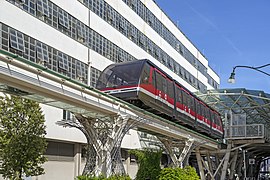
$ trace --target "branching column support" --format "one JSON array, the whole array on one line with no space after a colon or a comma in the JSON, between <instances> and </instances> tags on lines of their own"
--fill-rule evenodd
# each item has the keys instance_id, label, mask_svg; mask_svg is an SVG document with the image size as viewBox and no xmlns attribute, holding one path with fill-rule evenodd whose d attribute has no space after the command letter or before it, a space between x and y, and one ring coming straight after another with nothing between
<instances>
[{"instance_id":1,"label":"branching column support","mask_svg":"<svg viewBox=\"0 0 270 180\"><path fill-rule=\"evenodd\" d=\"M232 180L233 179L235 174L236 174L236 169L235 171L236 165L236 164L238 156L238 149L236 149L234 153L234 155L232 159L230 170L229 180Z\"/></svg>"},{"instance_id":2,"label":"branching column support","mask_svg":"<svg viewBox=\"0 0 270 180\"><path fill-rule=\"evenodd\" d=\"M201 157L199 148L196 148L196 157L198 165L199 171L200 176L201 180L205 180L204 167L203 169L202 158Z\"/></svg>"},{"instance_id":3,"label":"branching column support","mask_svg":"<svg viewBox=\"0 0 270 180\"><path fill-rule=\"evenodd\" d=\"M185 141L185 146L183 147L176 147L174 146L174 142L171 140L160 138L159 139L163 144L172 161L174 167L182 167L183 163L185 159L189 153L193 144L194 140L193 139L189 139ZM181 152L179 158L177 158L176 152ZM173 150L174 148L178 148L178 150Z\"/></svg>"},{"instance_id":4,"label":"branching column support","mask_svg":"<svg viewBox=\"0 0 270 180\"><path fill-rule=\"evenodd\" d=\"M125 174L125 170L123 164L121 160L121 143L123 138L128 131L134 125L130 121L129 117L118 114L117 116L109 117L95 118L97 117L86 117L80 114L75 114L75 118L71 120L63 120L56 123L64 126L75 127L83 132L87 140L87 159L83 174L93 174L98 175L102 174L106 176L110 176L112 174Z\"/></svg>"},{"instance_id":5,"label":"branching column support","mask_svg":"<svg viewBox=\"0 0 270 180\"><path fill-rule=\"evenodd\" d=\"M221 179L221 180L225 180L227 172L229 162L230 158L232 144L230 142L227 146L227 150L225 155L224 158L224 162L222 170Z\"/></svg>"}]
</instances>

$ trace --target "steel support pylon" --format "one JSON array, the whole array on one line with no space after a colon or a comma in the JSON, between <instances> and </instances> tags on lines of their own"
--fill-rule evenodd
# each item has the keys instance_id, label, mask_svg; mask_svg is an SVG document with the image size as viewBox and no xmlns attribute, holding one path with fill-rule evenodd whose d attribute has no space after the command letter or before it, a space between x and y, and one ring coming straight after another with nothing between
<instances>
[{"instance_id":1,"label":"steel support pylon","mask_svg":"<svg viewBox=\"0 0 270 180\"><path fill-rule=\"evenodd\" d=\"M161 141L165 148L172 161L172 166L177 167L183 167L184 161L187 157L192 149L192 146L194 142L194 139L189 139L185 140L184 145L181 146L180 147L178 142L178 146L176 146L174 141L168 139L160 138L158 139ZM178 157L177 158L177 153L180 156Z\"/></svg>"},{"instance_id":2,"label":"steel support pylon","mask_svg":"<svg viewBox=\"0 0 270 180\"><path fill-rule=\"evenodd\" d=\"M57 124L64 126L75 127L83 132L87 140L86 157L87 157L86 164L84 169L83 174L93 174L98 175L102 174L107 177L113 174L125 174L125 170L123 164L121 160L121 144L122 140L125 135L133 126L133 125L128 116L124 116L120 114L116 116L106 117L101 118L99 117L86 117L80 114L75 114L74 118L70 120L66 120L58 121Z\"/></svg>"}]
</instances>

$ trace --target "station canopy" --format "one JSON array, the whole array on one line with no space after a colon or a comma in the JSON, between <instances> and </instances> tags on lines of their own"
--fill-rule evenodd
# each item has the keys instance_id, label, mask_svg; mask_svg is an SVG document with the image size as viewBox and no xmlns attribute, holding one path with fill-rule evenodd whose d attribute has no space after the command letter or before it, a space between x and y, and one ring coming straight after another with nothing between
<instances>
[{"instance_id":1,"label":"station canopy","mask_svg":"<svg viewBox=\"0 0 270 180\"><path fill-rule=\"evenodd\" d=\"M208 104L217 110L223 116L230 111L235 114L246 114L246 120L247 124L264 124L267 129L270 129L270 94L265 93L264 91L254 90L250 90L243 88L238 88L236 89L228 89L208 90L206 94L201 94L197 93L198 98L199 97Z\"/></svg>"}]
</instances>

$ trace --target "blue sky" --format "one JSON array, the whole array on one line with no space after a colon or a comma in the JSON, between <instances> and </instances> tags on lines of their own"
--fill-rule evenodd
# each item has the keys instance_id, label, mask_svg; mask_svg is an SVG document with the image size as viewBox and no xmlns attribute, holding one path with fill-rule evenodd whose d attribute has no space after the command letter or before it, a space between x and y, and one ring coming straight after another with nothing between
<instances>
[{"instance_id":1,"label":"blue sky","mask_svg":"<svg viewBox=\"0 0 270 180\"><path fill-rule=\"evenodd\" d=\"M262 90L270 94L270 76L265 75L254 70L241 68L236 68L236 83L232 84L226 83L229 77L233 67L237 65L258 66L270 63L270 0L222 0L224 1L211 0L155 0L162 10L177 24L181 30L192 42L207 58L211 67L218 73L221 79L220 88L243 88L255 90ZM270 73L270 66L260 70Z\"/></svg>"}]
</instances>

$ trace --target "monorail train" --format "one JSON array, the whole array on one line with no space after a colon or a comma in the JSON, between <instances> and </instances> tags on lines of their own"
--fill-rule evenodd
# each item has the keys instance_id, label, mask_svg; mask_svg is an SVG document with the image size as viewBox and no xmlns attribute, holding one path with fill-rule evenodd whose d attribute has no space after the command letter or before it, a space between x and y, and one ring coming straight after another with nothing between
<instances>
[{"instance_id":1,"label":"monorail train","mask_svg":"<svg viewBox=\"0 0 270 180\"><path fill-rule=\"evenodd\" d=\"M154 113L170 119L171 120L182 125L186 125L191 128L195 129L195 130L208 135L213 138L222 138L224 132L220 115L217 111L211 108L205 103L176 81L149 60L140 60L136 61L114 64L108 66L101 74L98 80L96 88L104 92L129 102Z\"/></svg>"}]
</instances>

